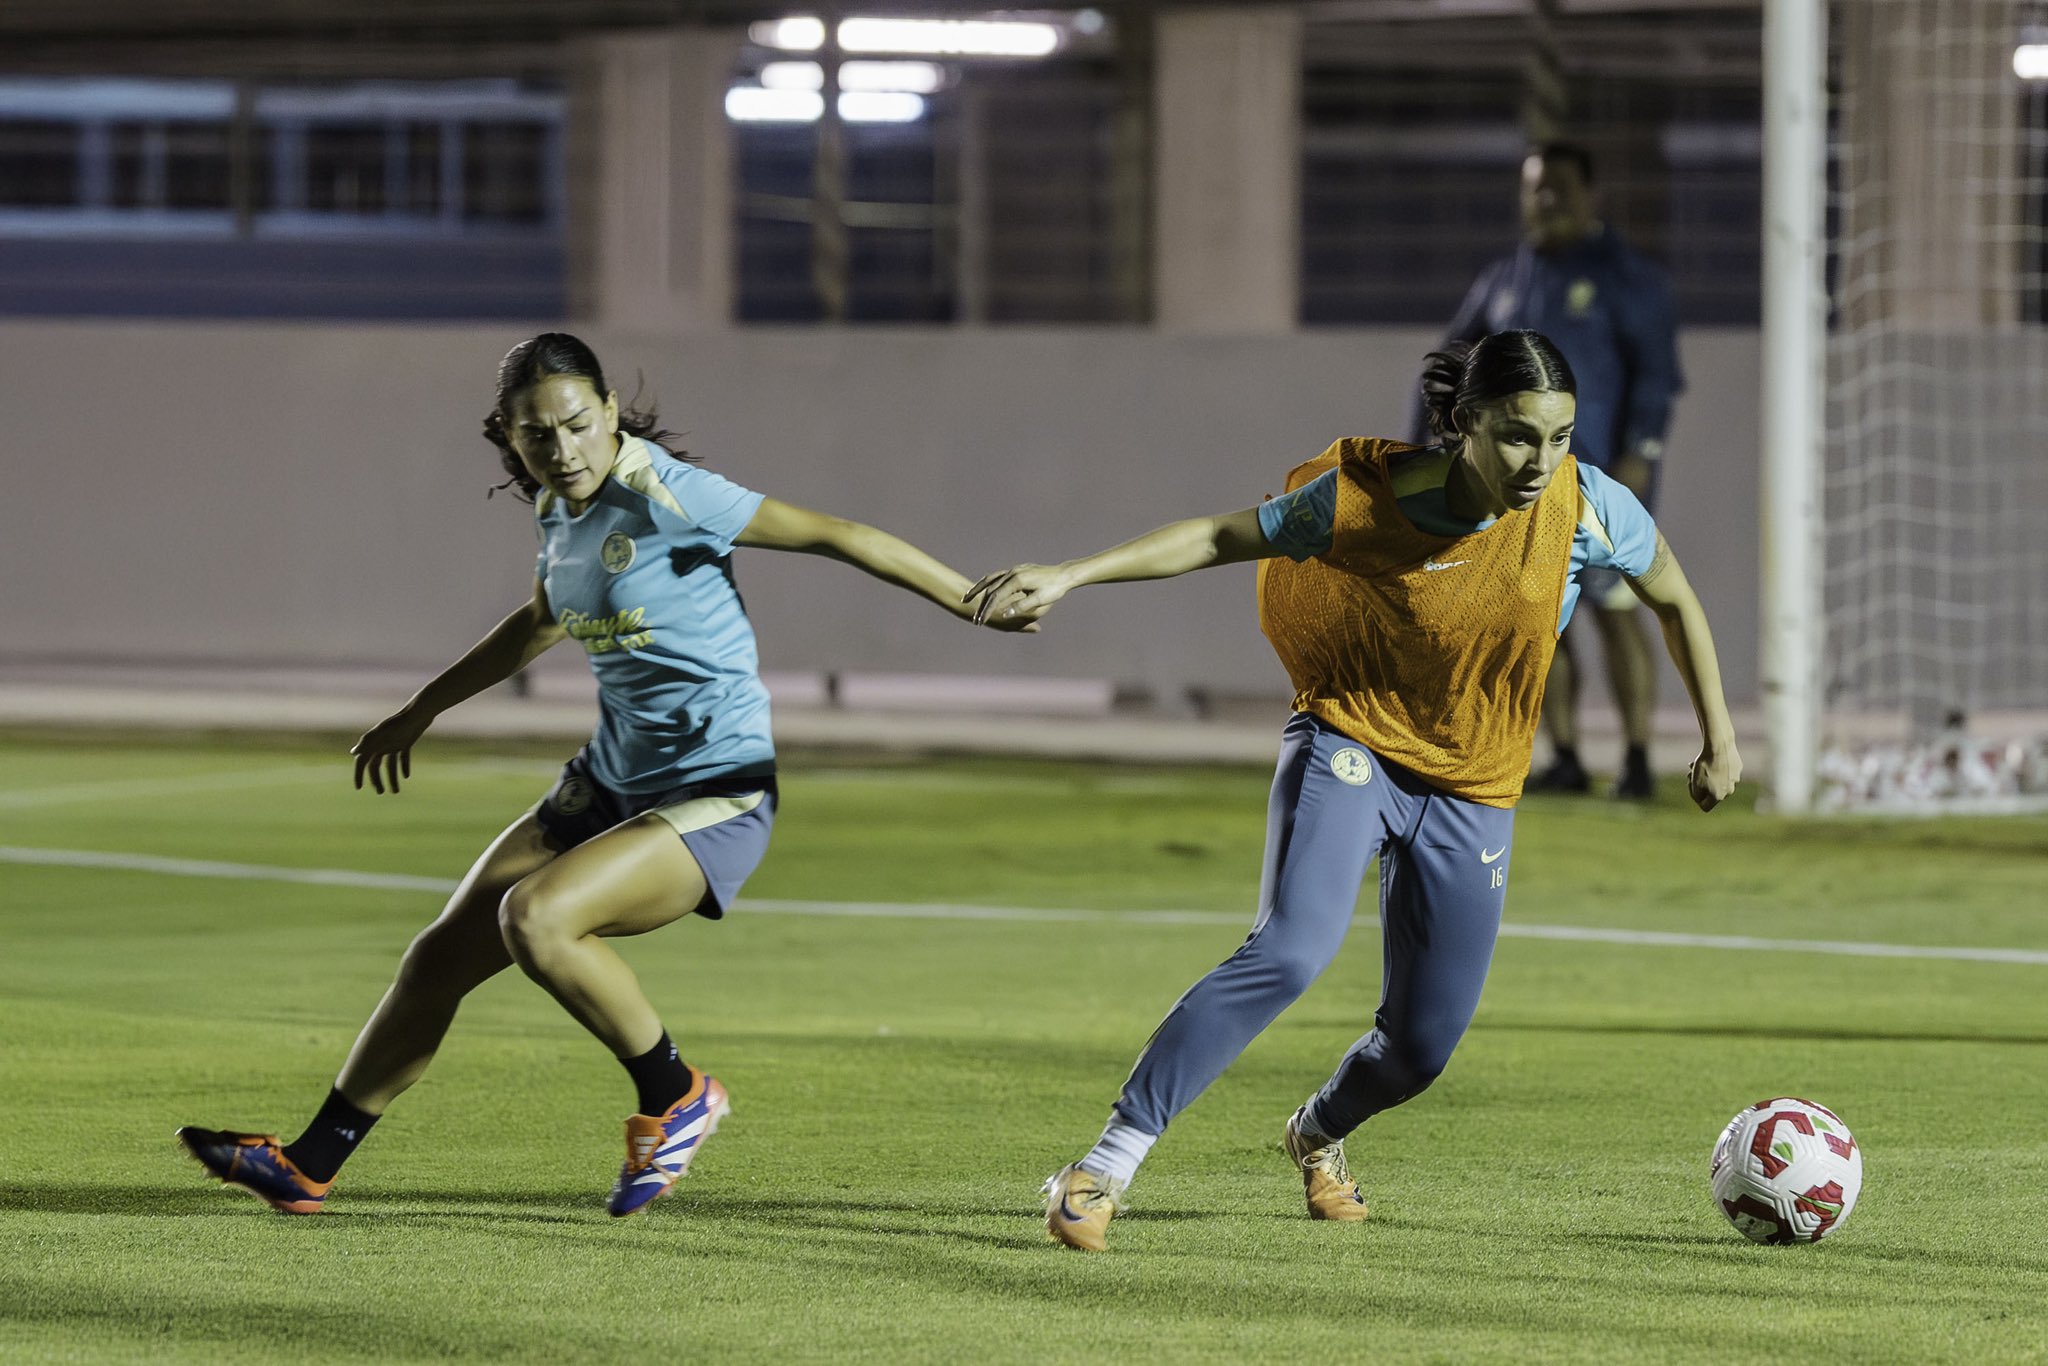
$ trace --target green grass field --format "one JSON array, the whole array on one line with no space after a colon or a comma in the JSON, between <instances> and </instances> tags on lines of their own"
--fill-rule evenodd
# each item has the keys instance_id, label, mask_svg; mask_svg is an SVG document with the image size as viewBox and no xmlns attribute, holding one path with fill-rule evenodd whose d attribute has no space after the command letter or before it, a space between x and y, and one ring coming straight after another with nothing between
<instances>
[{"instance_id":1,"label":"green grass field","mask_svg":"<svg viewBox=\"0 0 2048 1366\"><path fill-rule=\"evenodd\" d=\"M783 900L1098 909L1100 918L940 919L760 912L677 926L624 947L688 1056L730 1085L736 1112L674 1195L626 1222L603 1214L631 1094L621 1071L526 979L510 973L473 997L435 1068L366 1143L321 1218L288 1219L206 1181L170 1139L181 1122L298 1131L434 894L0 860L0 1360L542 1360L1958 1361L2048 1360L2048 964L1504 938L1478 1020L1442 1082L1350 1143L1375 1213L1365 1226L1310 1224L1275 1140L1280 1124L1367 1024L1377 993L1379 940L1367 913L1337 963L1159 1143L1100 1258L1053 1247L1039 1226L1037 1184L1091 1142L1140 1043L1180 990L1237 944L1256 893L1264 772L798 758L788 761L777 842L748 895ZM1508 909L1511 923L1910 945L2048 949L2048 832L2041 821L1785 824L1736 808L1701 817L1672 791L1651 811L1553 799L1524 806ZM304 746L15 739L0 743L0 845L450 878L546 785L555 765L541 752L428 744L401 798L352 793L339 752ZM1735 1235L1706 1196L1708 1147L1741 1104L1789 1092L1836 1108L1867 1150L1864 1198L1840 1235L1814 1248L1761 1249ZM1127 915L1160 908L1228 914L1190 924Z\"/></svg>"}]
</instances>

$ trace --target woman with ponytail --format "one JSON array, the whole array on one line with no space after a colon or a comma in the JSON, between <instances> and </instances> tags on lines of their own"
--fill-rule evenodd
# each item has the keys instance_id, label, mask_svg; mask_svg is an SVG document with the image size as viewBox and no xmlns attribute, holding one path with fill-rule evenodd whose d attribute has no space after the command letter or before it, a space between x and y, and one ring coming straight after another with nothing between
<instances>
[{"instance_id":1,"label":"woman with ponytail","mask_svg":"<svg viewBox=\"0 0 2048 1366\"><path fill-rule=\"evenodd\" d=\"M620 1060L636 1091L636 1113L626 1121L627 1156L607 1205L612 1215L629 1215L672 1187L728 1108L719 1080L686 1064L628 966L604 941L654 930L690 915L720 919L762 857L778 801L768 695L758 676L755 639L732 574L731 553L739 545L837 558L968 619L965 577L893 535L748 491L669 450L654 413L622 407L591 350L572 335L548 332L515 346L499 366L496 400L483 425L511 483L534 505L541 545L531 595L488 635L355 744L355 785L395 794L410 773L410 752L439 713L510 677L564 638L582 645L599 686L600 724L548 793L483 851L438 918L416 936L318 1112L293 1144L262 1134L184 1127L178 1138L212 1174L291 1214L320 1211L341 1166L394 1099L426 1071L466 994L515 962ZM1030 629L1015 616L991 623L1002 629Z\"/></svg>"},{"instance_id":2,"label":"woman with ponytail","mask_svg":"<svg viewBox=\"0 0 2048 1366\"><path fill-rule=\"evenodd\" d=\"M1032 621L1081 585L1172 577L1216 564L1259 560L1259 621L1297 689L1271 796L1259 906L1249 939L1175 1003L1139 1057L1096 1147L1047 1181L1047 1230L1061 1243L1098 1251L1136 1168L1159 1135L1331 962L1348 929L1365 869L1380 857L1384 972L1374 1027L1345 1053L1328 1082L1283 1124L1283 1142L1303 1181L1311 1218L1362 1221L1368 1207L1346 1164L1343 1140L1367 1118L1419 1095L1440 1074L1475 1011L1500 923L1510 866L1514 809L1527 774L1547 667L1587 569L1618 570L1658 616L1699 718L1704 743L1687 782L1692 800L1708 811L1730 794L1741 772L1708 624L1684 573L1638 501L1625 488L1569 455L1576 401L1571 369L1546 337L1522 330L1426 357L1421 383L1433 444L1346 437L1290 473L1285 495L1240 512L1177 522L1132 541L1058 566L1023 565L983 578L971 591L978 621Z\"/></svg>"}]
</instances>

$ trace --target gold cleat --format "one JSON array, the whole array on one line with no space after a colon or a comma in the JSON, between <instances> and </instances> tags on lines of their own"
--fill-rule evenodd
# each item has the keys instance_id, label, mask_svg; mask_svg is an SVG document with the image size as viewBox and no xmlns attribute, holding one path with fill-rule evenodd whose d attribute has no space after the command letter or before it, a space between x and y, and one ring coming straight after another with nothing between
<instances>
[{"instance_id":1,"label":"gold cleat","mask_svg":"<svg viewBox=\"0 0 2048 1366\"><path fill-rule=\"evenodd\" d=\"M1307 1207L1311 1219L1353 1222L1366 1220L1369 1208L1356 1182L1349 1174L1341 1140L1318 1146L1300 1127L1305 1114L1305 1106L1288 1119L1283 1132L1282 1146L1303 1176Z\"/></svg>"},{"instance_id":2,"label":"gold cleat","mask_svg":"<svg viewBox=\"0 0 2048 1366\"><path fill-rule=\"evenodd\" d=\"M1112 1217L1123 1209L1122 1197L1127 1183L1083 1170L1077 1165L1069 1165L1047 1180L1043 1189L1046 1200L1046 1228L1054 1240L1071 1247L1098 1252L1105 1249L1107 1227Z\"/></svg>"}]
</instances>

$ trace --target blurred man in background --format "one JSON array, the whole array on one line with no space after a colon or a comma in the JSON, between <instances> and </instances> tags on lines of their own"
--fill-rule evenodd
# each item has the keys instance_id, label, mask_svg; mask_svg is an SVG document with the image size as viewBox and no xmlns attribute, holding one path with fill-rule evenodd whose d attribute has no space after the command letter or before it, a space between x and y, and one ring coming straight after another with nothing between
<instances>
[{"instance_id":1,"label":"blurred man in background","mask_svg":"<svg viewBox=\"0 0 2048 1366\"><path fill-rule=\"evenodd\" d=\"M1448 340L1475 341L1488 333L1524 328L1542 332L1562 350L1579 381L1578 418L1572 445L1574 455L1624 483L1653 513L1665 438L1675 398L1683 386L1676 350L1676 317L1666 276L1597 218L1592 157L1576 143L1551 142L1533 148L1522 165L1520 199L1523 242L1516 252L1489 265L1471 287L1449 329ZM1591 603L1628 747L1613 795L1646 800L1654 791L1648 759L1656 674L1650 644L1631 592L1619 576L1600 571L1583 579L1585 600ZM1578 752L1576 659L1568 639L1561 641L1546 685L1541 724L1555 754L1548 768L1530 778L1530 791L1585 792L1591 784Z\"/></svg>"}]
</instances>

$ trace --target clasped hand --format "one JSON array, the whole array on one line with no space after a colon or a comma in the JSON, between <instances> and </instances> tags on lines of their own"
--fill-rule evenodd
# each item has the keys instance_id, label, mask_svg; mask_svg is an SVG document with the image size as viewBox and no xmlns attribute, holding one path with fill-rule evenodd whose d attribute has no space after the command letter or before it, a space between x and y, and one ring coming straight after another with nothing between
<instances>
[{"instance_id":1,"label":"clasped hand","mask_svg":"<svg viewBox=\"0 0 2048 1366\"><path fill-rule=\"evenodd\" d=\"M1022 564L986 576L974 584L963 597L962 602L973 606L972 621L976 624L1011 630L1029 629L1069 590L1058 566Z\"/></svg>"}]
</instances>

